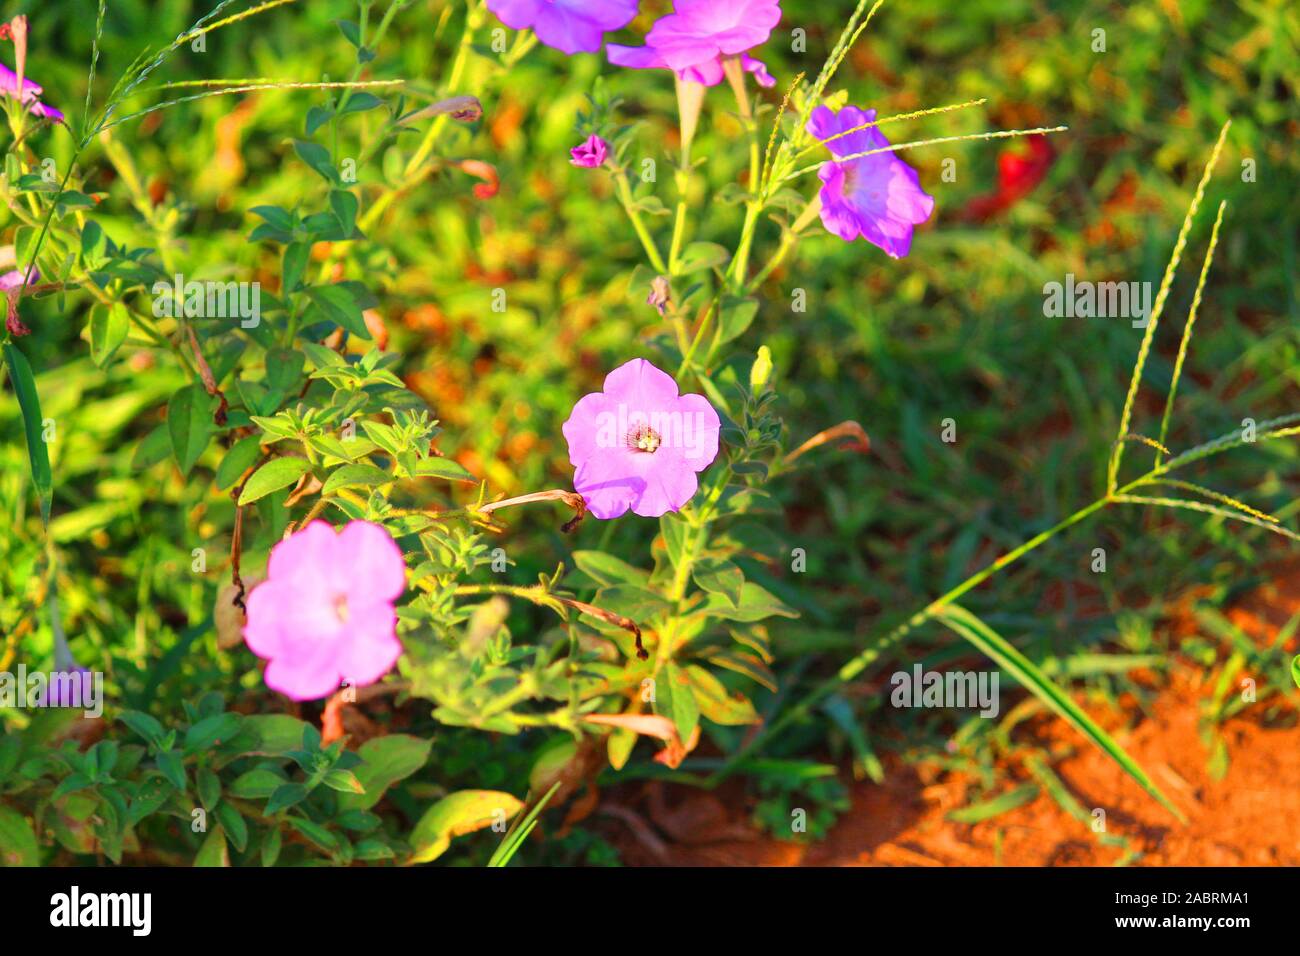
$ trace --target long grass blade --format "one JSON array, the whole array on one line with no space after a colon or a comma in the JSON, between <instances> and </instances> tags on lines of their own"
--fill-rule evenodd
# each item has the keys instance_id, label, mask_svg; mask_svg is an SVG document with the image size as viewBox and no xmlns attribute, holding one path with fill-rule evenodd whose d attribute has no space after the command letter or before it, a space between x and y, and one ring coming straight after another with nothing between
<instances>
[{"instance_id":1,"label":"long grass blade","mask_svg":"<svg viewBox=\"0 0 1300 956\"><path fill-rule=\"evenodd\" d=\"M958 604L951 604L936 613L936 618L980 650L1027 690L1044 702L1051 710L1071 725L1107 754L1146 791L1181 822L1186 822L1185 816L1156 786L1138 763L1103 729L1098 725L1057 685L1017 649L972 613Z\"/></svg>"},{"instance_id":2,"label":"long grass blade","mask_svg":"<svg viewBox=\"0 0 1300 956\"><path fill-rule=\"evenodd\" d=\"M1199 209L1205 190L1221 151L1231 124L1229 119L1222 128L1202 175L1179 232L1174 249L1165 271L1145 329L1123 408L1117 436L1128 435L1134 404L1152 342L1193 222ZM1108 467L1107 492L1113 494L1118 484L1118 477L1125 446L1118 438Z\"/></svg>"},{"instance_id":3,"label":"long grass blade","mask_svg":"<svg viewBox=\"0 0 1300 956\"><path fill-rule=\"evenodd\" d=\"M1231 496L1218 492L1195 483L1173 479L1161 478L1152 480L1149 484L1163 485L1198 494L1216 503L1237 509L1256 518L1275 524L1279 523L1280 519L1275 516L1257 509Z\"/></svg>"},{"instance_id":4,"label":"long grass blade","mask_svg":"<svg viewBox=\"0 0 1300 956\"><path fill-rule=\"evenodd\" d=\"M1197 511L1256 526L1292 540L1300 541L1300 534L1286 527L1233 510L1208 503L1183 499L1125 494L1117 494L1111 499L1119 503L1147 505Z\"/></svg>"},{"instance_id":5,"label":"long grass blade","mask_svg":"<svg viewBox=\"0 0 1300 956\"><path fill-rule=\"evenodd\" d=\"M500 868L505 867L522 846L524 842L537 824L537 819L541 812L560 786L560 781L556 781L552 786L530 810L527 815L517 821L516 825L512 826L486 865L490 868Z\"/></svg>"}]
</instances>

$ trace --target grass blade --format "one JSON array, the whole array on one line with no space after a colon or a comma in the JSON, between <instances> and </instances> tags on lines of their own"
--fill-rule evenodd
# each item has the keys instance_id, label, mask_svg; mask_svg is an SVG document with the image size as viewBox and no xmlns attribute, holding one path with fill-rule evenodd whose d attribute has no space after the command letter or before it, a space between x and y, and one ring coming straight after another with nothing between
<instances>
[{"instance_id":1,"label":"grass blade","mask_svg":"<svg viewBox=\"0 0 1300 956\"><path fill-rule=\"evenodd\" d=\"M1224 124L1204 170L1179 232L1174 249L1165 271L1145 329L1123 408L1114 451L1109 462L1107 485L1108 492L1114 492L1118 483L1118 476L1125 448L1121 438L1128 434L1134 405L1151 345L1192 225L1198 210L1211 174L1221 152L1231 120Z\"/></svg>"},{"instance_id":2,"label":"grass blade","mask_svg":"<svg viewBox=\"0 0 1300 956\"><path fill-rule=\"evenodd\" d=\"M527 815L520 819L508 832L486 865L490 868L501 868L506 866L523 844L536 825L538 816L561 785L557 780L552 786L530 810Z\"/></svg>"},{"instance_id":3,"label":"grass blade","mask_svg":"<svg viewBox=\"0 0 1300 956\"><path fill-rule=\"evenodd\" d=\"M1142 768L1054 682L1018 650L977 617L959 605L952 604L939 611L935 617L968 641L997 664L1022 686L1041 700L1055 713L1074 727L1115 761L1148 793L1181 822L1186 823L1186 817L1156 786Z\"/></svg>"},{"instance_id":4,"label":"grass blade","mask_svg":"<svg viewBox=\"0 0 1300 956\"><path fill-rule=\"evenodd\" d=\"M1220 203L1190 309L1177 357L1162 419L1158 442L1163 444L1166 439L1179 383L1202 298L1204 288L1217 246L1220 229L1226 205L1225 201ZM1158 453L1155 463L1160 464L1161 458Z\"/></svg>"}]
</instances>

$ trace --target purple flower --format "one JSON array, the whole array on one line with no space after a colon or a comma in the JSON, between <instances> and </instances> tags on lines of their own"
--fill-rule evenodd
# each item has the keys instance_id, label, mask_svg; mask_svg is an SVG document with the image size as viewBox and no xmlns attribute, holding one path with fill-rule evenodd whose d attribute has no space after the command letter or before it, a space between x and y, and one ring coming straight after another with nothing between
<instances>
[{"instance_id":1,"label":"purple flower","mask_svg":"<svg viewBox=\"0 0 1300 956\"><path fill-rule=\"evenodd\" d=\"M935 200L921 189L916 171L891 152L879 152L865 157L857 154L888 148L890 144L875 126L856 129L875 120L876 112L848 106L836 113L822 104L812 111L807 127L836 157L855 157L824 164L819 171L823 186L820 192L822 222L828 230L846 241L852 241L861 236L896 259L909 254L914 226L927 220L933 212ZM846 135L836 135L857 129Z\"/></svg>"},{"instance_id":2,"label":"purple flower","mask_svg":"<svg viewBox=\"0 0 1300 956\"><path fill-rule=\"evenodd\" d=\"M692 498L699 486L696 475L716 459L719 446L720 419L705 397L697 394L680 395L674 379L643 359L633 359L608 374L601 392L585 395L575 405L562 430L569 447L570 462L575 468L574 486L595 518L614 519L629 510L644 517L657 517L669 511L677 511Z\"/></svg>"},{"instance_id":3,"label":"purple flower","mask_svg":"<svg viewBox=\"0 0 1300 956\"><path fill-rule=\"evenodd\" d=\"M27 269L17 269L0 274L0 291L7 291L18 288L23 284L23 278L26 273ZM40 279L39 269L33 268L26 284L30 286L38 283Z\"/></svg>"},{"instance_id":4,"label":"purple flower","mask_svg":"<svg viewBox=\"0 0 1300 956\"><path fill-rule=\"evenodd\" d=\"M596 168L604 165L608 157L608 143L600 137L593 134L585 142L571 150L571 163L575 166L585 168Z\"/></svg>"},{"instance_id":5,"label":"purple flower","mask_svg":"<svg viewBox=\"0 0 1300 956\"><path fill-rule=\"evenodd\" d=\"M645 47L632 47L610 44L607 52L611 63L632 68L670 68L682 79L713 87L723 79L722 58L739 56L744 70L755 74L760 85L770 88L775 82L761 62L747 55L747 51L764 43L781 18L780 0L677 0L674 12L657 21L647 35Z\"/></svg>"},{"instance_id":6,"label":"purple flower","mask_svg":"<svg viewBox=\"0 0 1300 956\"><path fill-rule=\"evenodd\" d=\"M16 305L17 294L10 295L11 291L20 288L23 284L23 278L26 273L26 269L10 270L0 275L0 292L5 294L6 319L5 324L7 329L12 335L17 337L29 335L32 331L23 324L19 316ZM33 266L26 285L31 286L37 284L40 279L40 272Z\"/></svg>"},{"instance_id":7,"label":"purple flower","mask_svg":"<svg viewBox=\"0 0 1300 956\"><path fill-rule=\"evenodd\" d=\"M390 670L403 650L395 634L397 619L393 603L405 589L405 568L400 548L385 528L366 521L351 521L339 535L324 521L316 520L272 547L267 569L269 577L249 594L244 639L253 653L270 660L263 677L267 686L299 701L323 698L339 689L344 679L353 687L373 683Z\"/></svg>"},{"instance_id":8,"label":"purple flower","mask_svg":"<svg viewBox=\"0 0 1300 956\"><path fill-rule=\"evenodd\" d=\"M18 93L17 74L0 63L0 95L19 97L33 115L62 123L66 118L61 111L40 102L38 98L44 89L39 85L24 76L21 95Z\"/></svg>"},{"instance_id":9,"label":"purple flower","mask_svg":"<svg viewBox=\"0 0 1300 956\"><path fill-rule=\"evenodd\" d=\"M515 30L532 28L541 42L571 55L580 52L596 52L601 48L604 33L620 29L629 24L637 14L638 0L488 0L487 6L503 23Z\"/></svg>"},{"instance_id":10,"label":"purple flower","mask_svg":"<svg viewBox=\"0 0 1300 956\"><path fill-rule=\"evenodd\" d=\"M78 707L87 707L93 696L93 674L88 668L74 666L70 669L54 671L50 675L47 692L42 706L59 708Z\"/></svg>"}]
</instances>

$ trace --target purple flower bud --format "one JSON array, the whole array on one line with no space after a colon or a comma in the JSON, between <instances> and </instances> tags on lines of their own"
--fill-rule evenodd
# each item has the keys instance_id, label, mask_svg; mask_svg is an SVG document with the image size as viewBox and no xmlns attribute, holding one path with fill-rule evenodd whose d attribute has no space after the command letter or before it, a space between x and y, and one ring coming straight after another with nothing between
<instances>
[{"instance_id":1,"label":"purple flower bud","mask_svg":"<svg viewBox=\"0 0 1300 956\"><path fill-rule=\"evenodd\" d=\"M571 161L572 165L583 168L596 168L604 165L608 159L609 151L608 143L600 137L593 134L585 142L571 150Z\"/></svg>"}]
</instances>

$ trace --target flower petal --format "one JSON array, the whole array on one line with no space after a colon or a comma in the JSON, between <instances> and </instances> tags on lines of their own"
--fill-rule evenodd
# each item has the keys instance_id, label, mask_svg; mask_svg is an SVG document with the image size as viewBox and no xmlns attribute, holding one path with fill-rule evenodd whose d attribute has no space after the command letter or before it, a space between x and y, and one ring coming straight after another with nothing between
<instances>
[{"instance_id":1,"label":"flower petal","mask_svg":"<svg viewBox=\"0 0 1300 956\"><path fill-rule=\"evenodd\" d=\"M335 665L339 677L355 687L373 683L390 671L400 656L403 648L395 633L397 616L391 605L379 603L365 606L349 606L348 633L338 648Z\"/></svg>"},{"instance_id":2,"label":"flower petal","mask_svg":"<svg viewBox=\"0 0 1300 956\"><path fill-rule=\"evenodd\" d=\"M355 603L366 604L396 600L406 588L406 569L401 550L387 530L378 524L359 520L348 523L338 537L339 554L347 559L334 564L332 578L337 589L349 597L349 606Z\"/></svg>"}]
</instances>

